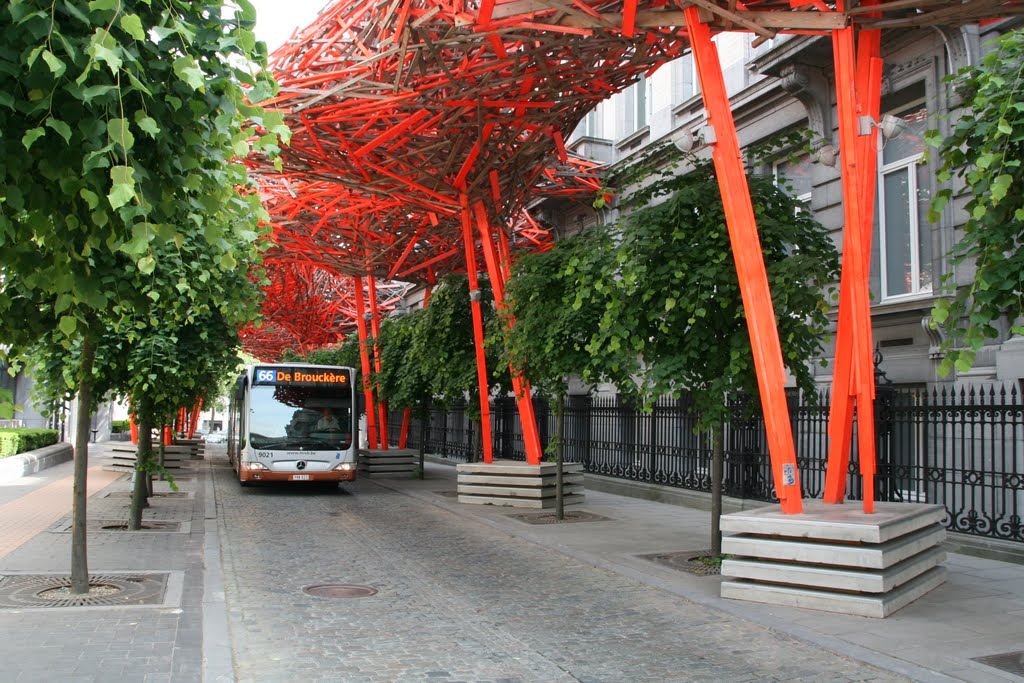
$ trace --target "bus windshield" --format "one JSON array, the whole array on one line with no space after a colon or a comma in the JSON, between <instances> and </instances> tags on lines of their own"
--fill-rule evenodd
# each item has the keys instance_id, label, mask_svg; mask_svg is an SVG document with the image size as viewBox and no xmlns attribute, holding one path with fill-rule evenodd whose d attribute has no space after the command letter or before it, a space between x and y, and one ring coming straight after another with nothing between
<instances>
[{"instance_id":1,"label":"bus windshield","mask_svg":"<svg viewBox=\"0 0 1024 683\"><path fill-rule=\"evenodd\" d=\"M352 441L352 409L350 396L347 390L340 391L336 388L308 386L253 386L251 392L250 441L253 448L267 450L342 450L350 448Z\"/></svg>"}]
</instances>

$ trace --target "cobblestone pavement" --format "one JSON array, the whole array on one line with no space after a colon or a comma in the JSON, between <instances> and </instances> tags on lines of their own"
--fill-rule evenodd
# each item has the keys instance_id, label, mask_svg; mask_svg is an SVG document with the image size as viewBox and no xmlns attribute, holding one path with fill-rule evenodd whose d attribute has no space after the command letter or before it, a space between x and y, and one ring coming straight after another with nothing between
<instances>
[{"instance_id":1,"label":"cobblestone pavement","mask_svg":"<svg viewBox=\"0 0 1024 683\"><path fill-rule=\"evenodd\" d=\"M386 681L597 682L686 681L886 681L902 679L720 611L688 601L523 540L362 479L340 491L287 488L240 488L225 461L213 461L229 626L238 681L338 681L348 683ZM363 584L378 588L378 595L357 599L322 599L302 593L303 586L328 583Z\"/></svg>"}]
</instances>

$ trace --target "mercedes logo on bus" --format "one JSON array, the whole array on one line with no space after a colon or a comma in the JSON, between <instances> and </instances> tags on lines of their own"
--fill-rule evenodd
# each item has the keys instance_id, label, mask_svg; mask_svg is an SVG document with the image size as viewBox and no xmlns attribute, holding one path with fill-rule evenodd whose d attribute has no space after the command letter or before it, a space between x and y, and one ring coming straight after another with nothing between
<instances>
[{"instance_id":1,"label":"mercedes logo on bus","mask_svg":"<svg viewBox=\"0 0 1024 683\"><path fill-rule=\"evenodd\" d=\"M298 461L296 464L296 468L299 470L304 470L308 464L304 461Z\"/></svg>"}]
</instances>

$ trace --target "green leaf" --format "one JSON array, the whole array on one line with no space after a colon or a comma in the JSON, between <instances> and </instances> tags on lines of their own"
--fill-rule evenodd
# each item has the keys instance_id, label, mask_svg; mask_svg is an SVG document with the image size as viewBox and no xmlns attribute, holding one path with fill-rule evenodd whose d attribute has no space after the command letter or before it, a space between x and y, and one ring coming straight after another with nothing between
<instances>
[{"instance_id":1,"label":"green leaf","mask_svg":"<svg viewBox=\"0 0 1024 683\"><path fill-rule=\"evenodd\" d=\"M190 56L184 56L175 60L173 64L173 69L176 75L196 91L203 92L205 88L205 81L202 73L194 59Z\"/></svg>"},{"instance_id":2,"label":"green leaf","mask_svg":"<svg viewBox=\"0 0 1024 683\"><path fill-rule=\"evenodd\" d=\"M120 146L126 152L131 150L134 144L134 137L129 128L129 123L127 119L123 118L114 118L107 121L107 130L109 141Z\"/></svg>"},{"instance_id":3,"label":"green leaf","mask_svg":"<svg viewBox=\"0 0 1024 683\"><path fill-rule=\"evenodd\" d=\"M141 20L136 14L126 14L121 17L119 22L122 29L132 37L139 41L145 40L145 34Z\"/></svg>"},{"instance_id":4,"label":"green leaf","mask_svg":"<svg viewBox=\"0 0 1024 683\"><path fill-rule=\"evenodd\" d=\"M40 45L33 49L26 58L26 62L27 66L31 68L35 63L44 50L46 50L46 44Z\"/></svg>"},{"instance_id":5,"label":"green leaf","mask_svg":"<svg viewBox=\"0 0 1024 683\"><path fill-rule=\"evenodd\" d=\"M29 130L22 136L22 143L26 150L30 149L36 140L37 140L45 134L45 130L41 127L37 127Z\"/></svg>"},{"instance_id":6,"label":"green leaf","mask_svg":"<svg viewBox=\"0 0 1024 683\"><path fill-rule=\"evenodd\" d=\"M58 326L61 332L66 336L71 337L77 329L78 323L77 319L73 316L63 316L60 320Z\"/></svg>"},{"instance_id":7,"label":"green leaf","mask_svg":"<svg viewBox=\"0 0 1024 683\"><path fill-rule=\"evenodd\" d=\"M975 162L975 166L980 169L987 169L1002 156L998 154L989 152L984 154Z\"/></svg>"},{"instance_id":8,"label":"green leaf","mask_svg":"<svg viewBox=\"0 0 1024 683\"><path fill-rule=\"evenodd\" d=\"M99 204L99 198L97 194L85 188L82 188L79 193L81 197L85 200L90 210L96 209Z\"/></svg>"},{"instance_id":9,"label":"green leaf","mask_svg":"<svg viewBox=\"0 0 1024 683\"><path fill-rule=\"evenodd\" d=\"M120 4L120 0L91 0L88 6L90 11L95 12L95 11L116 10Z\"/></svg>"},{"instance_id":10,"label":"green leaf","mask_svg":"<svg viewBox=\"0 0 1024 683\"><path fill-rule=\"evenodd\" d=\"M111 168L110 174L112 181L112 189L108 196L108 201L113 209L117 209L126 204L135 196L134 187L134 168L125 166L115 166Z\"/></svg>"},{"instance_id":11,"label":"green leaf","mask_svg":"<svg viewBox=\"0 0 1024 683\"><path fill-rule=\"evenodd\" d=\"M81 92L82 98L84 102L89 102L96 98L106 94L112 91L116 91L116 86L110 85L94 85L83 89Z\"/></svg>"},{"instance_id":12,"label":"green leaf","mask_svg":"<svg viewBox=\"0 0 1024 683\"><path fill-rule=\"evenodd\" d=\"M49 50L45 50L42 54L43 59L47 64L54 76L58 78L64 74L67 68L66 64Z\"/></svg>"},{"instance_id":13,"label":"green leaf","mask_svg":"<svg viewBox=\"0 0 1024 683\"><path fill-rule=\"evenodd\" d=\"M1011 135L1013 132L1013 128L1005 118L1001 118L998 123L997 129L1002 133L1006 135Z\"/></svg>"},{"instance_id":14,"label":"green leaf","mask_svg":"<svg viewBox=\"0 0 1024 683\"><path fill-rule=\"evenodd\" d=\"M153 138L160 134L160 129L155 120L147 115L141 109L135 113L135 122L139 129L147 133Z\"/></svg>"},{"instance_id":15,"label":"green leaf","mask_svg":"<svg viewBox=\"0 0 1024 683\"><path fill-rule=\"evenodd\" d=\"M123 63L119 53L120 49L119 44L113 36L104 28L97 28L91 39L87 52L93 58L106 64L112 73L116 75ZM116 3L118 0L111 0Z\"/></svg>"},{"instance_id":16,"label":"green leaf","mask_svg":"<svg viewBox=\"0 0 1024 683\"><path fill-rule=\"evenodd\" d=\"M137 266L140 272L145 275L149 275L155 270L156 262L152 256L147 255L137 261Z\"/></svg>"},{"instance_id":17,"label":"green leaf","mask_svg":"<svg viewBox=\"0 0 1024 683\"><path fill-rule=\"evenodd\" d=\"M1013 182L1013 177L1008 174L1003 174L996 177L991 186L991 195L994 202L998 202L1005 198Z\"/></svg>"},{"instance_id":18,"label":"green leaf","mask_svg":"<svg viewBox=\"0 0 1024 683\"><path fill-rule=\"evenodd\" d=\"M63 121L51 117L46 120L46 126L56 131L66 142L70 142L72 132L70 126Z\"/></svg>"}]
</instances>

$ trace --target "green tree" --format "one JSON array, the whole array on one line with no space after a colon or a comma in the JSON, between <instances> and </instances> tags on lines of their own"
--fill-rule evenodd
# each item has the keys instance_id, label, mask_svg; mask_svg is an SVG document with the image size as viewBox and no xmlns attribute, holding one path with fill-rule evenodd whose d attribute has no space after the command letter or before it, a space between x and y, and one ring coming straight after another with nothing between
<instances>
[{"instance_id":1,"label":"green tree","mask_svg":"<svg viewBox=\"0 0 1024 683\"><path fill-rule=\"evenodd\" d=\"M628 212L608 234L580 235L555 248L550 254L523 259L511 287L516 326L511 347L533 382L560 381L571 372L589 381L611 380L627 398L648 407L661 397L690 394L700 430L711 432L713 448L712 475L713 517L712 541L717 555L721 546L717 519L721 504L723 428L732 411L728 396L749 395L751 411L759 409L757 380L732 252L715 174L711 164L690 159L688 172L670 162L662 171L631 176L643 181L623 205ZM812 394L813 381L807 362L819 353L830 307L823 291L838 278L839 266L836 249L819 224L768 177L748 177L785 361L801 388ZM664 162L656 150L651 158ZM544 320L556 322L545 329Z\"/></svg>"},{"instance_id":2,"label":"green tree","mask_svg":"<svg viewBox=\"0 0 1024 683\"><path fill-rule=\"evenodd\" d=\"M941 162L939 181L961 178L968 198L964 206L967 216L962 237L951 250L951 265L974 264L974 282L959 288L952 270L943 277L944 288L952 297L937 301L931 316L947 335L941 346L946 353L938 369L945 375L954 367L964 372L972 366L977 352L987 340L999 337L997 322L1005 315L1014 334L1024 334L1024 156L1024 31L1017 30L1003 36L979 64L950 77L962 99L962 114L945 140L937 131L928 131L928 143L937 147ZM954 196L952 188L939 191L928 214L933 223Z\"/></svg>"},{"instance_id":3,"label":"green tree","mask_svg":"<svg viewBox=\"0 0 1024 683\"><path fill-rule=\"evenodd\" d=\"M614 279L607 280L602 277L615 243L612 232L602 224L570 238L558 241L550 251L521 256L506 289L507 307L505 321L508 329L504 337L504 352L512 368L531 380L533 390L555 400L556 434L547 449L553 448L556 462L556 517L563 520L562 472L564 457L564 411L569 378L575 376L591 384L607 378L606 356L589 353L588 345L599 327Z\"/></svg>"},{"instance_id":4,"label":"green tree","mask_svg":"<svg viewBox=\"0 0 1024 683\"><path fill-rule=\"evenodd\" d=\"M0 148L6 163L0 167L0 237L3 280L0 289L0 335L15 356L40 342L53 344L54 356L77 348L77 365L63 371L68 390L77 391L80 408L77 428L72 546L72 588L76 593L88 591L85 537L85 487L88 422L102 369L94 367L100 341L110 329L130 336L141 312L158 311L146 322L151 330L162 324L185 324L219 305L213 280L256 258L257 220L265 215L238 159L254 148L274 153L279 134L287 134L279 114L266 113L246 101L243 85L250 86L249 101L264 100L277 86L257 69L265 59L265 46L255 41L251 29L256 14L248 0L238 0L238 12L229 12L221 1L96 0L82 3L15 0L0 10ZM158 261L177 248L181 267L157 270ZM191 260L187 245L206 256L198 262Z\"/></svg>"}]
</instances>

